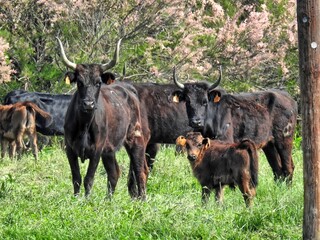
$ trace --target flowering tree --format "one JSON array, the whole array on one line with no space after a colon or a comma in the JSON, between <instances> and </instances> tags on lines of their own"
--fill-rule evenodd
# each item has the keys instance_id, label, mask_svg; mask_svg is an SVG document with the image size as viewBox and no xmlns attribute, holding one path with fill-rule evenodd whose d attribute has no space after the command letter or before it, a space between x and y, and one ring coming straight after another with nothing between
<instances>
[{"instance_id":1,"label":"flowering tree","mask_svg":"<svg viewBox=\"0 0 320 240\"><path fill-rule=\"evenodd\" d=\"M0 38L0 84L2 83L9 82L11 78L11 74L14 72L10 65L11 62L5 54L5 52L9 49L9 45L1 36Z\"/></svg>"},{"instance_id":2,"label":"flowering tree","mask_svg":"<svg viewBox=\"0 0 320 240\"><path fill-rule=\"evenodd\" d=\"M30 80L34 88L48 89L59 89L56 83L61 76L61 71L66 69L60 64L55 36L59 36L64 42L68 56L75 62L106 62L111 57L117 40L123 38L121 49L121 60L114 70L120 72L125 62L127 66L127 74L133 76L133 81L171 81L173 66L177 66L180 79L216 80L217 65L222 64L224 68L223 86L230 91L234 91L273 87L287 87L291 93L297 94L297 46L295 16L295 0L267 0L257 1L243 0L231 1L205 0L201 1L193 0L184 1L172 0L144 0L104 1L100 0L88 1L79 0L57 1L33 0L20 1L16 0L9 1L1 0L0 23L3 27L0 31L8 33L6 39L10 45L8 56L16 61L17 78L23 76Z\"/></svg>"}]
</instances>

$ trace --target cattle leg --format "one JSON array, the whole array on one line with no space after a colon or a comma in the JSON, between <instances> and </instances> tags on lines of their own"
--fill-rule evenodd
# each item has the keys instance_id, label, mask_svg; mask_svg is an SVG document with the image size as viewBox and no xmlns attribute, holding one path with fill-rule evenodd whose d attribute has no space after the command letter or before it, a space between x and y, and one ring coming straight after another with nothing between
<instances>
[{"instance_id":1,"label":"cattle leg","mask_svg":"<svg viewBox=\"0 0 320 240\"><path fill-rule=\"evenodd\" d=\"M150 171L153 169L153 163L154 165L156 155L160 147L160 144L148 144L146 148L146 159L148 167Z\"/></svg>"},{"instance_id":2,"label":"cattle leg","mask_svg":"<svg viewBox=\"0 0 320 240\"><path fill-rule=\"evenodd\" d=\"M206 186L202 186L202 203L205 204L208 202L210 196L211 190L212 189L210 189Z\"/></svg>"},{"instance_id":3,"label":"cattle leg","mask_svg":"<svg viewBox=\"0 0 320 240\"><path fill-rule=\"evenodd\" d=\"M279 153L281 161L282 167L282 175L286 181L287 183L291 183L292 181L294 169L294 164L292 158L292 140L286 139L284 143L285 144L276 144L276 147Z\"/></svg>"},{"instance_id":4,"label":"cattle leg","mask_svg":"<svg viewBox=\"0 0 320 240\"><path fill-rule=\"evenodd\" d=\"M220 185L219 187L215 188L215 199L217 203L222 204L223 200L224 192L224 186Z\"/></svg>"},{"instance_id":5,"label":"cattle leg","mask_svg":"<svg viewBox=\"0 0 320 240\"><path fill-rule=\"evenodd\" d=\"M120 169L115 157L115 153L113 152L109 153L103 153L102 156L102 161L107 174L108 181L108 185L107 188L109 197L111 197L113 194L115 190L118 180L120 176Z\"/></svg>"},{"instance_id":6,"label":"cattle leg","mask_svg":"<svg viewBox=\"0 0 320 240\"><path fill-rule=\"evenodd\" d=\"M15 141L11 141L9 147L9 156L12 160L14 158L16 151L16 142Z\"/></svg>"},{"instance_id":7,"label":"cattle leg","mask_svg":"<svg viewBox=\"0 0 320 240\"><path fill-rule=\"evenodd\" d=\"M2 137L0 137L1 143L1 158L4 158L8 147L8 141Z\"/></svg>"},{"instance_id":8,"label":"cattle leg","mask_svg":"<svg viewBox=\"0 0 320 240\"><path fill-rule=\"evenodd\" d=\"M270 166L272 169L274 176L275 181L279 180L281 179L283 175L281 167L281 160L277 150L274 144L275 143L270 142L265 146L264 145L263 150L265 154Z\"/></svg>"},{"instance_id":9,"label":"cattle leg","mask_svg":"<svg viewBox=\"0 0 320 240\"><path fill-rule=\"evenodd\" d=\"M33 152L34 157L37 162L38 159L38 153L37 138L37 134L33 133L35 134L30 133L29 136L30 141L32 150Z\"/></svg>"},{"instance_id":10,"label":"cattle leg","mask_svg":"<svg viewBox=\"0 0 320 240\"><path fill-rule=\"evenodd\" d=\"M142 144L134 144L134 145L130 147L131 146L126 145L126 149L130 159L130 167L128 179L128 187L129 193L132 198L139 198L143 200L145 200L146 196L146 185L148 173L148 168L147 163L145 157L145 149ZM138 136L135 141L139 141ZM136 186L138 187L138 191L136 190Z\"/></svg>"},{"instance_id":11,"label":"cattle leg","mask_svg":"<svg viewBox=\"0 0 320 240\"><path fill-rule=\"evenodd\" d=\"M18 151L16 151L18 155L18 159L21 159L22 153L24 149L23 135L25 131L25 130L24 126L21 131L18 132L16 140L16 150Z\"/></svg>"},{"instance_id":12,"label":"cattle leg","mask_svg":"<svg viewBox=\"0 0 320 240\"><path fill-rule=\"evenodd\" d=\"M240 184L239 183L239 188L243 196L246 206L247 207L251 207L252 205L252 200L255 194L255 191L251 191L250 184L250 173L246 170L242 172L240 179L238 179Z\"/></svg>"},{"instance_id":13,"label":"cattle leg","mask_svg":"<svg viewBox=\"0 0 320 240\"><path fill-rule=\"evenodd\" d=\"M129 173L128 178L128 190L131 197L132 198L137 198L138 196L137 182L135 173L133 169L134 169L133 164L133 163L134 162L130 161Z\"/></svg>"},{"instance_id":14,"label":"cattle leg","mask_svg":"<svg viewBox=\"0 0 320 240\"><path fill-rule=\"evenodd\" d=\"M94 176L98 166L100 158L101 152L97 151L99 152L96 152L94 157L90 159L89 164L86 175L84 179L85 197L89 196L91 189L93 185L94 180Z\"/></svg>"},{"instance_id":15,"label":"cattle leg","mask_svg":"<svg viewBox=\"0 0 320 240\"><path fill-rule=\"evenodd\" d=\"M67 144L66 146L66 153L69 163L71 171L72 177L72 181L74 189L74 196L78 196L80 191L81 181L81 177L79 163L77 157L77 156Z\"/></svg>"}]
</instances>

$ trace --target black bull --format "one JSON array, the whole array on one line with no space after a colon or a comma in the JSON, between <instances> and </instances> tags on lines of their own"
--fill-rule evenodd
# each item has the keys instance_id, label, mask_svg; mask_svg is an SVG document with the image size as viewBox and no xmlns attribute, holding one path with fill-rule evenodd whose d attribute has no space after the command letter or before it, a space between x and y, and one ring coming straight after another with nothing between
<instances>
[{"instance_id":1,"label":"black bull","mask_svg":"<svg viewBox=\"0 0 320 240\"><path fill-rule=\"evenodd\" d=\"M258 147L262 148L272 169L276 179L283 179L292 180L294 165L292 158L292 149L297 117L297 104L290 96L287 92L276 90L263 91L254 93L238 94L224 94L218 90L213 90L208 93L209 102L204 123L203 135L211 138L234 142L239 142L245 138L253 140Z\"/></svg>"},{"instance_id":2,"label":"black bull","mask_svg":"<svg viewBox=\"0 0 320 240\"><path fill-rule=\"evenodd\" d=\"M112 196L120 175L120 170L116 158L116 152L124 145L130 158L130 165L128 181L128 189L132 198L136 198L144 199L146 195L146 185L148 173L145 156L145 143L149 138L149 131L143 128L141 119L140 108L140 103L136 92L134 88L125 83L107 85L102 83L107 82L108 78L105 74L106 70L111 68L116 64L119 53L119 48L121 40L118 42L114 58L107 64L76 64L68 60L65 54L61 41L58 39L61 54L64 64L74 71L66 73L70 80L77 84L77 89L73 96L66 113L64 127L64 132L66 148L66 152L71 170L72 176L72 181L75 195L79 194L82 181L81 178L78 157L82 162L86 159L89 159L89 164L84 181L85 194L86 196L90 193L93 183L96 170L101 158L108 177L108 193Z\"/></svg>"}]
</instances>

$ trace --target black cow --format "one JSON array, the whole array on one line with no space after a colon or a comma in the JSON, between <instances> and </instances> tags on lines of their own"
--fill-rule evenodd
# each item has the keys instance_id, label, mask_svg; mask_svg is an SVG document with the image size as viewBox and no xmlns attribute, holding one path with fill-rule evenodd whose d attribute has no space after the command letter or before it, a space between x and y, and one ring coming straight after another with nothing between
<instances>
[{"instance_id":1,"label":"black cow","mask_svg":"<svg viewBox=\"0 0 320 240\"><path fill-rule=\"evenodd\" d=\"M18 102L22 102L27 101L35 103L39 107L50 114L52 118L52 124L48 126L44 125L42 121L41 123L36 116L36 126L37 132L41 133L41 134L50 136L55 135L63 135L64 133L63 124L64 126L64 120L66 112L71 100L72 95L62 94L54 94L35 92L30 92L22 90L15 90L10 92L5 96L3 104L7 105L10 104L14 104Z\"/></svg>"},{"instance_id":2,"label":"black cow","mask_svg":"<svg viewBox=\"0 0 320 240\"><path fill-rule=\"evenodd\" d=\"M178 136L193 130L189 125L185 104L181 102L176 102L176 96L171 94L179 90L174 84L165 84L143 83L133 83L133 85L137 90L139 96L141 107L141 112L143 119L148 121L144 124L150 129L150 138L147 147L147 159L148 165L151 169L160 144L175 144L175 141Z\"/></svg>"},{"instance_id":3,"label":"black cow","mask_svg":"<svg viewBox=\"0 0 320 240\"><path fill-rule=\"evenodd\" d=\"M245 138L253 140L258 147L262 148L274 173L276 179L286 179L291 183L294 169L294 164L292 158L292 149L297 116L297 104L286 91L272 90L252 93L236 94L225 94L218 90L211 90L208 95L210 100L207 109L204 125L203 136L233 142L239 142Z\"/></svg>"},{"instance_id":4,"label":"black cow","mask_svg":"<svg viewBox=\"0 0 320 240\"><path fill-rule=\"evenodd\" d=\"M78 195L80 190L81 180L78 157L83 161L88 158L90 160L87 173L84 179L85 195L89 194L93 184L94 176L101 156L103 164L108 176L108 192L111 196L115 189L120 173L119 167L115 157L115 153L124 144L130 158L130 165L128 187L131 197L145 199L146 185L148 170L145 159L145 139L148 139L148 131L142 129L139 100L134 88L130 87L126 84L117 83L109 85L102 84L106 79L104 73L106 70L114 66L117 61L119 49L120 41L118 42L116 51L113 60L107 64L76 64L69 61L66 56L61 41L58 39L64 64L75 71L68 73L67 74L71 82L76 82L77 86L77 90L73 96L65 117L64 131L66 147L66 151L72 174L72 180L74 188L74 194Z\"/></svg>"},{"instance_id":5,"label":"black cow","mask_svg":"<svg viewBox=\"0 0 320 240\"><path fill-rule=\"evenodd\" d=\"M220 83L222 75L222 68L220 65L219 72L220 74L218 79L215 83L211 84L207 82L199 82L185 83L183 84L179 82L176 73L175 69L174 67L173 78L175 85L180 89L172 94L178 96L179 101L185 102L188 117L189 121L189 126L200 132L204 125L203 118L205 114L207 105L209 100L208 99L208 92L218 87ZM221 92L225 90L220 89Z\"/></svg>"}]
</instances>

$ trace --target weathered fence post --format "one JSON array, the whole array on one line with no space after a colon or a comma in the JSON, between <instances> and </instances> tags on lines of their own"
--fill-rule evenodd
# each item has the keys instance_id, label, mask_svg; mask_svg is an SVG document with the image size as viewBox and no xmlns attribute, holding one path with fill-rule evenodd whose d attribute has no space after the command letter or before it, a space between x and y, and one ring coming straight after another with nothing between
<instances>
[{"instance_id":1,"label":"weathered fence post","mask_svg":"<svg viewBox=\"0 0 320 240\"><path fill-rule=\"evenodd\" d=\"M303 229L303 239L320 239L320 214L319 209L320 205L320 1L316 0L297 0L298 41L299 43L299 69L300 79L301 101L303 150L304 184L304 206Z\"/></svg>"}]
</instances>

